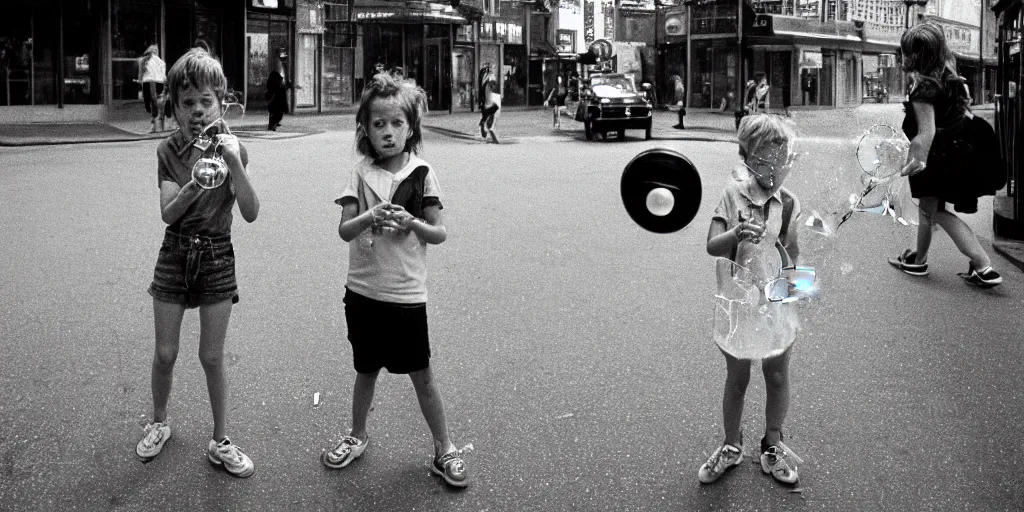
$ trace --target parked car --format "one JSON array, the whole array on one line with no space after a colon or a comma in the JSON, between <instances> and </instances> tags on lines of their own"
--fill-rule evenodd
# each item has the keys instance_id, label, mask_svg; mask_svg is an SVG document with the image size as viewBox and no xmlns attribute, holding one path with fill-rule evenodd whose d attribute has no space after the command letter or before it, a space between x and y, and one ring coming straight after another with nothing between
<instances>
[{"instance_id":1,"label":"parked car","mask_svg":"<svg viewBox=\"0 0 1024 512\"><path fill-rule=\"evenodd\" d=\"M607 139L607 132L615 130L619 139L624 138L626 129L645 129L645 139L651 139L653 109L649 96L650 84L643 84L643 90L638 90L631 75L616 73L593 74L584 81L580 105L577 111L577 120L583 122L587 140L593 140L595 133Z\"/></svg>"}]
</instances>

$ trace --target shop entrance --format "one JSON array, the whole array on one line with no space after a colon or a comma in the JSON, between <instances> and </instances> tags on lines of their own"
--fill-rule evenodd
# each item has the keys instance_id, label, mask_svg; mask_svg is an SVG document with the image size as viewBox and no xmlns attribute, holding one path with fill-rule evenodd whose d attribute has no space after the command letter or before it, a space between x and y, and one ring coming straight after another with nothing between
<instances>
[{"instance_id":1,"label":"shop entrance","mask_svg":"<svg viewBox=\"0 0 1024 512\"><path fill-rule=\"evenodd\" d=\"M249 58L249 66L247 76L247 90L246 107L247 111L265 110L267 104L266 91L266 83L270 72L276 69L278 57L283 51L290 57L294 54L290 50L289 40L291 41L290 25L286 17L262 14L251 14L248 19L248 27L246 37L246 41ZM290 69L291 62L285 62L285 77L291 76ZM287 61L293 60L288 57Z\"/></svg>"},{"instance_id":2,"label":"shop entrance","mask_svg":"<svg viewBox=\"0 0 1024 512\"><path fill-rule=\"evenodd\" d=\"M428 96L428 106L430 110L444 110L449 108L451 98L450 83L450 64L446 64L451 53L448 40L443 38L425 39L425 66L426 72L423 77L423 87Z\"/></svg>"}]
</instances>

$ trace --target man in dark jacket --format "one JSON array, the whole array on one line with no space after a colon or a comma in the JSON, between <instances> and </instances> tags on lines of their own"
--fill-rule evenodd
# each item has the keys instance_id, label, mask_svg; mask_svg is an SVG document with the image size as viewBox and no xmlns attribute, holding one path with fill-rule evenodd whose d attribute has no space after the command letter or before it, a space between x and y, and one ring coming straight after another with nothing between
<instances>
[{"instance_id":1,"label":"man in dark jacket","mask_svg":"<svg viewBox=\"0 0 1024 512\"><path fill-rule=\"evenodd\" d=\"M266 85L266 98L268 101L268 109L269 115L268 130L273 131L279 126L284 114L288 111L288 104L287 93L288 89L292 88L292 84L287 79L285 68L285 62L287 58L287 54L282 49L276 59L276 65L274 70L269 75Z\"/></svg>"}]
</instances>

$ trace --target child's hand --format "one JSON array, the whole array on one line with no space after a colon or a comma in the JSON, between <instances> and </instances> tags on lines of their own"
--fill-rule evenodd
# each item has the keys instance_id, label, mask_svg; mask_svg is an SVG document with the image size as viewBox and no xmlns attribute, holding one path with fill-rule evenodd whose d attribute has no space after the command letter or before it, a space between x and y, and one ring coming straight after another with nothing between
<instances>
[{"instance_id":1,"label":"child's hand","mask_svg":"<svg viewBox=\"0 0 1024 512\"><path fill-rule=\"evenodd\" d=\"M378 204L369 210L374 224L382 224L389 218L391 211L391 203L385 201Z\"/></svg>"},{"instance_id":2,"label":"child's hand","mask_svg":"<svg viewBox=\"0 0 1024 512\"><path fill-rule=\"evenodd\" d=\"M384 225L386 226L405 231L411 230L412 222L415 218L415 217L401 206L392 204L390 206L389 215Z\"/></svg>"},{"instance_id":3,"label":"child's hand","mask_svg":"<svg viewBox=\"0 0 1024 512\"><path fill-rule=\"evenodd\" d=\"M741 214L739 224L733 228L734 233L739 241L746 240L756 244L760 242L763 238L765 230L764 223L756 218L746 219Z\"/></svg>"},{"instance_id":4,"label":"child's hand","mask_svg":"<svg viewBox=\"0 0 1024 512\"><path fill-rule=\"evenodd\" d=\"M218 145L218 152L225 157L229 156L240 159L240 146L237 137L229 133L225 133L216 135L216 141Z\"/></svg>"}]
</instances>

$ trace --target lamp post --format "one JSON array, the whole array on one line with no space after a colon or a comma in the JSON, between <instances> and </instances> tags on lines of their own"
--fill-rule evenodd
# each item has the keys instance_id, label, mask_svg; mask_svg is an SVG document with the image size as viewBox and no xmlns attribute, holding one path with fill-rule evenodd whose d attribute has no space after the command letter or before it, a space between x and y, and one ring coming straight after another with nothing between
<instances>
[{"instance_id":1,"label":"lamp post","mask_svg":"<svg viewBox=\"0 0 1024 512\"><path fill-rule=\"evenodd\" d=\"M902 0L906 7L906 28L911 28L911 14L910 16L912 6L919 6L923 7L928 4L929 0Z\"/></svg>"}]
</instances>

